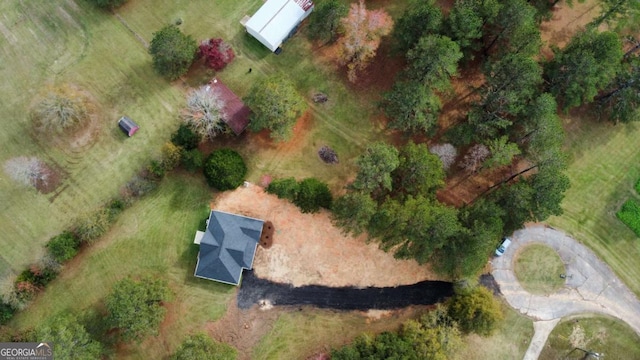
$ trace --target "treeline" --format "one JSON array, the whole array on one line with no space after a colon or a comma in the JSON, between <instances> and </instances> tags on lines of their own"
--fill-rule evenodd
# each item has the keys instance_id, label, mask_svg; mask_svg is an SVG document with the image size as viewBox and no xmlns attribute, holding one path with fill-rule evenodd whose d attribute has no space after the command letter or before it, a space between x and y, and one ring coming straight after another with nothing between
<instances>
[{"instance_id":1,"label":"treeline","mask_svg":"<svg viewBox=\"0 0 640 360\"><path fill-rule=\"evenodd\" d=\"M331 353L331 359L336 360L380 359L434 360L451 358L453 353L462 345L461 334L476 333L483 336L488 336L500 325L503 319L499 304L495 301L490 292L484 288L478 287L474 289L461 290L445 305L440 305L428 313L417 319L405 322L397 332L384 332L376 336L364 334L356 338L353 343L337 349L333 349Z\"/></svg>"}]
</instances>

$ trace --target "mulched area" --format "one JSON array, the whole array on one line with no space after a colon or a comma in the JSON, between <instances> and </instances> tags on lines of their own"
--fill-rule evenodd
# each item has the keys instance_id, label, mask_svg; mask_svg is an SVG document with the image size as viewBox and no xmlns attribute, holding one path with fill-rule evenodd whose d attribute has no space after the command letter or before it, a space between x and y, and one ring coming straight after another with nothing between
<instances>
[{"instance_id":1,"label":"mulched area","mask_svg":"<svg viewBox=\"0 0 640 360\"><path fill-rule=\"evenodd\" d=\"M262 231L261 235L260 244L263 248L267 249L271 247L273 243L273 237L275 230L272 222L270 221L265 221Z\"/></svg>"},{"instance_id":2,"label":"mulched area","mask_svg":"<svg viewBox=\"0 0 640 360\"><path fill-rule=\"evenodd\" d=\"M245 271L237 297L237 304L240 309L248 309L257 304L273 306L310 305L322 308L345 310L392 309L403 308L412 305L431 305L444 301L453 295L453 283L440 281L423 281L415 284L393 287L369 287L365 288L345 287L332 287L312 285L297 287L286 284L278 283L256 277L252 271Z\"/></svg>"}]
</instances>

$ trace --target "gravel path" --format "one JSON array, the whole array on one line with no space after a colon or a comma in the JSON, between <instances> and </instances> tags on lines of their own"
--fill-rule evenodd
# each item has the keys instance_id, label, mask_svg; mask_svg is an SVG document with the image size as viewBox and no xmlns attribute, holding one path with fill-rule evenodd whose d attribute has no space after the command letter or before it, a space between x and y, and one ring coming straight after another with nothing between
<instances>
[{"instance_id":1,"label":"gravel path","mask_svg":"<svg viewBox=\"0 0 640 360\"><path fill-rule=\"evenodd\" d=\"M494 258L492 262L492 274L499 285L502 293L511 306L523 313L537 320L534 324L536 332L524 359L537 359L555 323L549 322L570 315L584 313L603 313L623 320L640 335L640 302L635 296L596 255L587 248L558 230L542 226L533 226L514 232L513 242L502 257ZM557 292L547 296L533 295L522 288L517 280L513 271L513 258L519 248L532 243L540 243L549 246L557 251L564 263L567 276L565 287Z\"/></svg>"}]
</instances>

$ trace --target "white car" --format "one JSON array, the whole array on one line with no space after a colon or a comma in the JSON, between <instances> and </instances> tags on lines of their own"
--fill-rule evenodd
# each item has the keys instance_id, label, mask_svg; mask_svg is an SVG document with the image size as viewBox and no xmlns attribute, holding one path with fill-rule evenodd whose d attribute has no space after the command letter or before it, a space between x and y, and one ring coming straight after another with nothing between
<instances>
[{"instance_id":1,"label":"white car","mask_svg":"<svg viewBox=\"0 0 640 360\"><path fill-rule=\"evenodd\" d=\"M496 249L495 254L497 256L502 256L512 242L510 238L506 237L502 239L504 240L503 241L500 246Z\"/></svg>"}]
</instances>

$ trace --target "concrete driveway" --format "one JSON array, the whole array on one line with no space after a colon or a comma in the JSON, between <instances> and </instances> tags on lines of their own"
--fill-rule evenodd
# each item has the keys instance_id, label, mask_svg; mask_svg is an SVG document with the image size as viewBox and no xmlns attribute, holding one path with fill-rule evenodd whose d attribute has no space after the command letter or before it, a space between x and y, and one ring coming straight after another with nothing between
<instances>
[{"instance_id":1,"label":"concrete driveway","mask_svg":"<svg viewBox=\"0 0 640 360\"><path fill-rule=\"evenodd\" d=\"M586 247L559 231L545 226L532 226L515 232L512 238L513 242L502 257L497 257L492 260L492 273L508 303L514 308L534 319L535 334L524 359L537 359L552 329L562 317L583 313L603 313L623 320L640 335L640 302L635 296L617 277L608 266ZM522 288L517 280L513 271L513 257L521 247L534 243L540 243L549 246L557 251L565 265L566 283L564 288L550 295L544 296L531 294Z\"/></svg>"}]
</instances>

